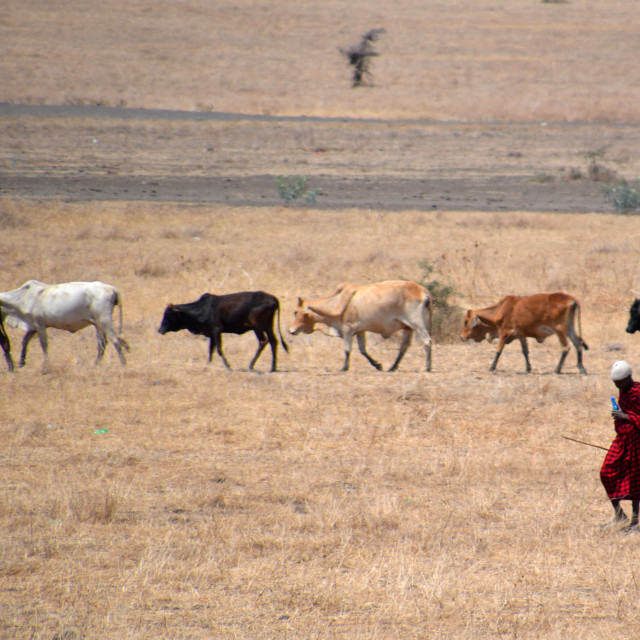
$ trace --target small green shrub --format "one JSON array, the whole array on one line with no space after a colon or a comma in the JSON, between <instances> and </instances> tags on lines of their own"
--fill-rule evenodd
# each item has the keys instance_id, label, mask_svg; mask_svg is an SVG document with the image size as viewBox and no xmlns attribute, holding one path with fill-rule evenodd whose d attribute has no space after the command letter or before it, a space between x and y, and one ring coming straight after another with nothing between
<instances>
[{"instance_id":1,"label":"small green shrub","mask_svg":"<svg viewBox=\"0 0 640 640\"><path fill-rule=\"evenodd\" d=\"M588 162L587 171L588 178L593 181L598 182L612 183L617 179L617 175L616 171L606 166L604 162L606 147L603 147L594 151L585 152L582 154Z\"/></svg>"},{"instance_id":2,"label":"small green shrub","mask_svg":"<svg viewBox=\"0 0 640 640\"><path fill-rule=\"evenodd\" d=\"M307 189L307 180L305 176L280 176L277 180L277 185L279 193L283 200L287 203L301 197L308 203L313 203L322 192L321 188Z\"/></svg>"},{"instance_id":3,"label":"small green shrub","mask_svg":"<svg viewBox=\"0 0 640 640\"><path fill-rule=\"evenodd\" d=\"M541 172L532 177L530 181L542 184L548 183L554 181L554 177L552 175L545 172Z\"/></svg>"},{"instance_id":4,"label":"small green shrub","mask_svg":"<svg viewBox=\"0 0 640 640\"><path fill-rule=\"evenodd\" d=\"M457 294L455 287L433 277L434 267L429 261L424 260L418 263L423 273L419 284L428 289L432 296L433 308L433 315L432 338L439 343L453 342L458 340L463 316L463 309L451 301Z\"/></svg>"},{"instance_id":5,"label":"small green shrub","mask_svg":"<svg viewBox=\"0 0 640 640\"><path fill-rule=\"evenodd\" d=\"M615 185L603 189L606 198L611 201L616 210L622 213L629 213L636 209L640 209L640 183L636 180L633 184L623 179L618 181Z\"/></svg>"}]
</instances>

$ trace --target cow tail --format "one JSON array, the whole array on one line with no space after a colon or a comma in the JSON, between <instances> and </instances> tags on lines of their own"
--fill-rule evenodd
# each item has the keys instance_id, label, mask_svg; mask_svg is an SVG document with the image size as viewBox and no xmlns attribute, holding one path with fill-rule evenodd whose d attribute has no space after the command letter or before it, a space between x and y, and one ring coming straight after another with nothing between
<instances>
[{"instance_id":1,"label":"cow tail","mask_svg":"<svg viewBox=\"0 0 640 640\"><path fill-rule=\"evenodd\" d=\"M585 351L589 349L587 343L582 339L581 318L581 309L580 304L576 301L574 304L574 308L577 314L578 320L578 337Z\"/></svg>"},{"instance_id":2,"label":"cow tail","mask_svg":"<svg viewBox=\"0 0 640 640\"><path fill-rule=\"evenodd\" d=\"M280 322L280 304L278 299L276 297L277 307L277 316L278 332L282 346L288 354L289 351L287 343L284 340L281 333Z\"/></svg>"},{"instance_id":3,"label":"cow tail","mask_svg":"<svg viewBox=\"0 0 640 640\"><path fill-rule=\"evenodd\" d=\"M123 318L123 307L122 298L118 290L115 290L115 296L116 298L115 303L119 308L119 324L118 337L123 347L128 351L130 351L130 347L124 338L122 338Z\"/></svg>"},{"instance_id":4,"label":"cow tail","mask_svg":"<svg viewBox=\"0 0 640 640\"><path fill-rule=\"evenodd\" d=\"M427 311L428 309L428 325L427 330L431 339L432 337L433 313L433 303L430 291L427 295L427 299L424 305L424 310Z\"/></svg>"}]
</instances>

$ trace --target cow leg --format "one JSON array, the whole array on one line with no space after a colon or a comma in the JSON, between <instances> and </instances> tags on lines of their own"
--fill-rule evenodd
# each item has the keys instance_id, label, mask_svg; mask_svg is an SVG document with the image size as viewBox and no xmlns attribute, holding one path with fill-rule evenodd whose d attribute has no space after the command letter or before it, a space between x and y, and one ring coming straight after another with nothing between
<instances>
[{"instance_id":1,"label":"cow leg","mask_svg":"<svg viewBox=\"0 0 640 640\"><path fill-rule=\"evenodd\" d=\"M585 367L583 366L582 355L583 347L584 343L580 336L576 335L572 327L569 328L568 336L576 350L577 354L577 365L580 373L584 375L587 373Z\"/></svg>"},{"instance_id":2,"label":"cow leg","mask_svg":"<svg viewBox=\"0 0 640 640\"><path fill-rule=\"evenodd\" d=\"M394 363L390 368L389 371L396 371L400 362L404 356L409 347L411 343L413 334L413 330L409 329L404 329L400 348L396 359Z\"/></svg>"},{"instance_id":3,"label":"cow leg","mask_svg":"<svg viewBox=\"0 0 640 640\"><path fill-rule=\"evenodd\" d=\"M561 372L562 367L566 358L568 354L568 350L563 350L562 352L555 372L558 374L562 373Z\"/></svg>"},{"instance_id":4,"label":"cow leg","mask_svg":"<svg viewBox=\"0 0 640 640\"><path fill-rule=\"evenodd\" d=\"M126 365L126 359L124 355L123 348L129 349L128 344L122 340L121 340L116 337L116 339L112 341L115 348L118 354L120 361L123 366Z\"/></svg>"},{"instance_id":5,"label":"cow leg","mask_svg":"<svg viewBox=\"0 0 640 640\"><path fill-rule=\"evenodd\" d=\"M579 370L582 375L586 375L586 370L583 364L582 357L582 345L580 344L578 345L574 345L576 346L577 356L577 365Z\"/></svg>"},{"instance_id":6,"label":"cow leg","mask_svg":"<svg viewBox=\"0 0 640 640\"><path fill-rule=\"evenodd\" d=\"M249 370L253 370L255 364L265 347L268 341L264 333L255 329L254 332L258 340L258 348L249 366ZM275 369L275 356L272 360L272 371L276 370ZM273 352L273 344L272 346L272 354Z\"/></svg>"},{"instance_id":7,"label":"cow leg","mask_svg":"<svg viewBox=\"0 0 640 640\"><path fill-rule=\"evenodd\" d=\"M341 371L349 371L349 364L350 356L352 345L353 334L349 332L345 332L344 336L345 348L345 358L343 367Z\"/></svg>"},{"instance_id":8,"label":"cow leg","mask_svg":"<svg viewBox=\"0 0 640 640\"><path fill-rule=\"evenodd\" d=\"M520 338L520 341L523 355L525 359L526 365L526 373L530 373L532 370L529 359L529 353L528 344L526 338Z\"/></svg>"},{"instance_id":9,"label":"cow leg","mask_svg":"<svg viewBox=\"0 0 640 640\"><path fill-rule=\"evenodd\" d=\"M19 367L23 367L26 363L26 355L28 346L33 337L37 334L36 330L29 330L23 338L22 345L21 353L19 363Z\"/></svg>"},{"instance_id":10,"label":"cow leg","mask_svg":"<svg viewBox=\"0 0 640 640\"><path fill-rule=\"evenodd\" d=\"M15 371L14 370L14 364L10 351L5 349L4 352L4 356L7 363L8 369L11 372Z\"/></svg>"},{"instance_id":11,"label":"cow leg","mask_svg":"<svg viewBox=\"0 0 640 640\"><path fill-rule=\"evenodd\" d=\"M271 348L272 356L272 363L271 372L275 372L277 369L277 340L274 333L272 328L268 328L266 332L269 343Z\"/></svg>"},{"instance_id":12,"label":"cow leg","mask_svg":"<svg viewBox=\"0 0 640 640\"><path fill-rule=\"evenodd\" d=\"M3 349L5 359L7 363L8 369L11 373L14 369L14 363L10 351L10 344L9 340L7 336L0 332L0 344Z\"/></svg>"},{"instance_id":13,"label":"cow leg","mask_svg":"<svg viewBox=\"0 0 640 640\"><path fill-rule=\"evenodd\" d=\"M45 374L48 366L48 339L47 334L45 328L37 330L38 335L43 353L43 363L42 370Z\"/></svg>"},{"instance_id":14,"label":"cow leg","mask_svg":"<svg viewBox=\"0 0 640 640\"><path fill-rule=\"evenodd\" d=\"M227 370L232 370L226 358L223 353L222 348L222 337L221 333L217 332L213 335L212 341L215 345L216 351L220 356ZM211 362L213 345L210 341L209 362Z\"/></svg>"},{"instance_id":15,"label":"cow leg","mask_svg":"<svg viewBox=\"0 0 640 640\"><path fill-rule=\"evenodd\" d=\"M382 370L382 365L370 356L366 350L366 337L364 332L356 335L358 347L361 354L378 370Z\"/></svg>"},{"instance_id":16,"label":"cow leg","mask_svg":"<svg viewBox=\"0 0 640 640\"><path fill-rule=\"evenodd\" d=\"M129 346L125 341L121 339L113 332L109 332L109 335L114 346L118 354L122 366L126 366L126 359L124 353L124 349L129 350ZM106 348L106 342L105 345Z\"/></svg>"},{"instance_id":17,"label":"cow leg","mask_svg":"<svg viewBox=\"0 0 640 640\"><path fill-rule=\"evenodd\" d=\"M563 349L555 372L560 375L562 367L570 349L568 341L566 337L563 333L557 333L558 337Z\"/></svg>"},{"instance_id":18,"label":"cow leg","mask_svg":"<svg viewBox=\"0 0 640 640\"><path fill-rule=\"evenodd\" d=\"M430 372L432 364L432 341L428 331L422 327L418 326L414 327L414 329L418 337L423 343L425 350L426 356L426 360L425 371Z\"/></svg>"},{"instance_id":19,"label":"cow leg","mask_svg":"<svg viewBox=\"0 0 640 640\"><path fill-rule=\"evenodd\" d=\"M104 355L108 341L108 339L104 331L96 325L95 325L98 350L97 356L95 362L96 366L100 362Z\"/></svg>"},{"instance_id":20,"label":"cow leg","mask_svg":"<svg viewBox=\"0 0 640 640\"><path fill-rule=\"evenodd\" d=\"M503 350L506 342L505 340L501 338L498 345L494 359L490 367L489 371L494 372L497 366L498 361Z\"/></svg>"}]
</instances>

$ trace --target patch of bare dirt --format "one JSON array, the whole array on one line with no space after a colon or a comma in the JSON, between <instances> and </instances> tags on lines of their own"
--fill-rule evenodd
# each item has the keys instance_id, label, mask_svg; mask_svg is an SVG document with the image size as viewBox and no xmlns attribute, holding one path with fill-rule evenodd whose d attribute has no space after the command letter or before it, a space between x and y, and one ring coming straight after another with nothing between
<instances>
[{"instance_id":1,"label":"patch of bare dirt","mask_svg":"<svg viewBox=\"0 0 640 640\"><path fill-rule=\"evenodd\" d=\"M286 203L277 185L279 176L303 176L310 190L318 190L316 198L295 200L311 208L346 208L487 211L612 212L602 190L616 177L634 177L640 167L640 125L539 123L436 123L424 121L256 116L222 113L207 113L97 107L6 105L0 106L0 195L60 199L67 201L118 200L173 202L221 203L233 206L271 206Z\"/></svg>"}]
</instances>

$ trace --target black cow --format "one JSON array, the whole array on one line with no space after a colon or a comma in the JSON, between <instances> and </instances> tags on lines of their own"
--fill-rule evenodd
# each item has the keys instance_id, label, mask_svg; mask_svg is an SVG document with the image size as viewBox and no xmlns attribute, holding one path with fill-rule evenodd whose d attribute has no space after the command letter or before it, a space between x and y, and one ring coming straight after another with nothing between
<instances>
[{"instance_id":1,"label":"black cow","mask_svg":"<svg viewBox=\"0 0 640 640\"><path fill-rule=\"evenodd\" d=\"M252 371L268 340L272 351L272 363L271 372L276 371L277 363L277 342L273 329L274 314L278 313L278 331L282 345L288 353L288 347L282 337L280 329L280 307L278 299L273 295L260 291L253 292L249 291L222 295L204 294L195 302L175 305L169 304L165 310L161 325L158 330L159 334L186 329L196 335L203 335L210 338L209 351L209 362L211 362L214 346L222 359L226 368L231 369L222 351L222 333L243 334L250 330L254 331L259 342L258 349L248 368Z\"/></svg>"},{"instance_id":2,"label":"black cow","mask_svg":"<svg viewBox=\"0 0 640 640\"><path fill-rule=\"evenodd\" d=\"M631 334L639 330L640 330L640 299L636 298L630 308L629 313L630 315L627 327L626 332Z\"/></svg>"},{"instance_id":3,"label":"black cow","mask_svg":"<svg viewBox=\"0 0 640 640\"><path fill-rule=\"evenodd\" d=\"M14 371L14 364L11 356L10 349L10 343L9 338L4 328L1 308L0 311L0 345L4 352L4 356L8 366L9 371Z\"/></svg>"}]
</instances>

